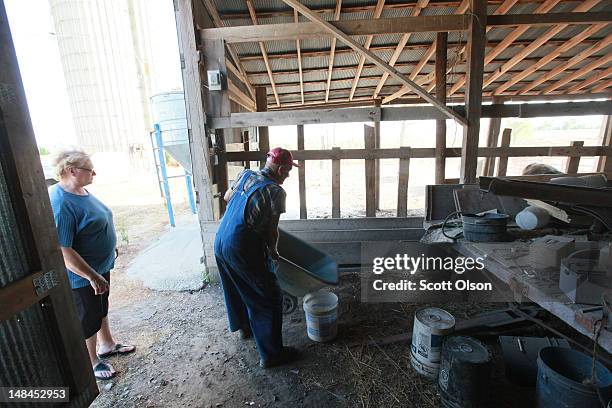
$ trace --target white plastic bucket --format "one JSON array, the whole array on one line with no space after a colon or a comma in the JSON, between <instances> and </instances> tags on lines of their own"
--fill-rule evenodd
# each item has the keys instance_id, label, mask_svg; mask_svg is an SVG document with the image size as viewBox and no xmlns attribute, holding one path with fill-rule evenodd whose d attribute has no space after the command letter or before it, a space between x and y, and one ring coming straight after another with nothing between
<instances>
[{"instance_id":1,"label":"white plastic bucket","mask_svg":"<svg viewBox=\"0 0 612 408\"><path fill-rule=\"evenodd\" d=\"M307 294L303 300L303 307L306 316L307 330L308 337L312 340L319 342L325 342L333 340L337 334L337 312L338 298L334 293L320 291Z\"/></svg>"},{"instance_id":2,"label":"white plastic bucket","mask_svg":"<svg viewBox=\"0 0 612 408\"><path fill-rule=\"evenodd\" d=\"M444 310L430 307L417 310L414 317L413 332L411 347L411 365L421 374L429 378L436 378L440 366L442 343L444 336L450 334L454 330L455 320L451 314Z\"/></svg>"}]
</instances>

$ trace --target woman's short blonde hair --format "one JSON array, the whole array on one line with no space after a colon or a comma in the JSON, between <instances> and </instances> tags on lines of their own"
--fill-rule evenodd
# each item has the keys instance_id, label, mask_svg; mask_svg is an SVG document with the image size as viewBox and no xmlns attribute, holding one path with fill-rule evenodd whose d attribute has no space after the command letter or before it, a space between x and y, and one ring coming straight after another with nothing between
<instances>
[{"instance_id":1,"label":"woman's short blonde hair","mask_svg":"<svg viewBox=\"0 0 612 408\"><path fill-rule=\"evenodd\" d=\"M92 160L89 155L82 150L74 149L64 150L58 152L53 162L55 169L56 176L60 179L66 175L66 170L71 167L82 167Z\"/></svg>"}]
</instances>

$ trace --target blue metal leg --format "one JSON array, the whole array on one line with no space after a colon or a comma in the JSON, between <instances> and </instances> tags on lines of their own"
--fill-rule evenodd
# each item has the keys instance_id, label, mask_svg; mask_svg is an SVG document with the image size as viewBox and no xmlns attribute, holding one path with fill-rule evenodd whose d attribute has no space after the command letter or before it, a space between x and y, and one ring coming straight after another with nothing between
<instances>
[{"instance_id":1,"label":"blue metal leg","mask_svg":"<svg viewBox=\"0 0 612 408\"><path fill-rule=\"evenodd\" d=\"M173 227L175 227L175 223L171 200L165 159L164 152L163 143L159 123L154 125L157 146L158 148L158 152L159 162L161 170L164 193L170 224Z\"/></svg>"},{"instance_id":2,"label":"blue metal leg","mask_svg":"<svg viewBox=\"0 0 612 408\"><path fill-rule=\"evenodd\" d=\"M197 213L194 197L192 182L192 178L188 171L186 169L185 172L185 177L187 189L188 198L190 207L193 215Z\"/></svg>"}]
</instances>

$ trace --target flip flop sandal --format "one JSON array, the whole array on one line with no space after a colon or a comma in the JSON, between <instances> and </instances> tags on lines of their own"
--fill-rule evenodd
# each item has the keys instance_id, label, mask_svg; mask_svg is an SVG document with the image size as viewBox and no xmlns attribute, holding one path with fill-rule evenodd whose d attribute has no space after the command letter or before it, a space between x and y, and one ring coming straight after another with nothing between
<instances>
[{"instance_id":1,"label":"flip flop sandal","mask_svg":"<svg viewBox=\"0 0 612 408\"><path fill-rule=\"evenodd\" d=\"M108 364L104 362L99 362L93 369L95 378L99 380L108 380L114 378L117 374L117 372L112 370L112 367ZM107 377L105 376L97 375L97 373L105 371L111 372L111 375Z\"/></svg>"},{"instance_id":2,"label":"flip flop sandal","mask_svg":"<svg viewBox=\"0 0 612 408\"><path fill-rule=\"evenodd\" d=\"M135 351L136 349L134 346L130 345L124 345L120 343L116 343L113 349L107 352L98 355L99 358L107 358L116 355L123 355L131 353ZM131 350L127 351L121 351L122 348L126 348L127 347L133 347Z\"/></svg>"}]
</instances>

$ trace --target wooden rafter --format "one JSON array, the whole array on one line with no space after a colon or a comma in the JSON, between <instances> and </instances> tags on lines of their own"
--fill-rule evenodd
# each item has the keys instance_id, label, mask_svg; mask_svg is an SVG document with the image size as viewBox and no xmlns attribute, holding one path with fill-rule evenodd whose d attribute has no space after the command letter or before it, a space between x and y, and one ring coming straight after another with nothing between
<instances>
[{"instance_id":1,"label":"wooden rafter","mask_svg":"<svg viewBox=\"0 0 612 408\"><path fill-rule=\"evenodd\" d=\"M423 56L414 70L411 75L411 79L416 77L427 63L435 51L435 44L432 44L427 52ZM492 13L496 15L506 14L518 0L506 0ZM383 103L388 103L404 95L409 90L403 89L384 99ZM454 13L456 14L464 14L468 7L469 2L463 1ZM459 53L458 58L465 53L465 47L462 47ZM432 83L427 90L432 90L436 83ZM433 82L433 77L430 81ZM487 28L488 31L491 28ZM450 68L452 69L452 63Z\"/></svg>"},{"instance_id":2,"label":"wooden rafter","mask_svg":"<svg viewBox=\"0 0 612 408\"><path fill-rule=\"evenodd\" d=\"M301 48L300 39L297 39L296 42L297 57L298 65L299 77L300 85L301 103L304 104L304 97L303 74L302 67ZM295 23L299 22L298 12L294 10L294 19Z\"/></svg>"},{"instance_id":3,"label":"wooden rafter","mask_svg":"<svg viewBox=\"0 0 612 408\"><path fill-rule=\"evenodd\" d=\"M391 57L389 63L390 66L393 67L399 58L410 37L411 33L404 33L402 36ZM411 17L417 17L421 12L428 4L429 0L419 0L415 5L411 12ZM389 75L385 72L382 76L379 82L373 95L373 99L377 98ZM465 4L465 0L463 1Z\"/></svg>"},{"instance_id":4,"label":"wooden rafter","mask_svg":"<svg viewBox=\"0 0 612 408\"><path fill-rule=\"evenodd\" d=\"M270 82L277 106L280 106L280 101L278 96L272 71L268 58L266 49L265 44L261 41L259 41L259 45L264 61L268 74ZM257 17L255 9L252 0L246 0L246 2L253 25L258 25Z\"/></svg>"},{"instance_id":5,"label":"wooden rafter","mask_svg":"<svg viewBox=\"0 0 612 408\"><path fill-rule=\"evenodd\" d=\"M351 91L349 97L349 101L352 101L365 63L366 59L364 55L361 54L355 77L352 84ZM378 0L375 8L373 14L373 19L379 19L381 15L384 6L385 0ZM365 42L364 47L369 50L373 39L373 35L368 35Z\"/></svg>"},{"instance_id":6,"label":"wooden rafter","mask_svg":"<svg viewBox=\"0 0 612 408\"><path fill-rule=\"evenodd\" d=\"M334 61L337 38L333 37L331 41L329 60L328 73L326 89L325 98L326 102L328 101L331 81L333 70ZM342 0L336 0L336 6L334 12L334 20L337 21L340 19L341 8L342 4Z\"/></svg>"},{"instance_id":7,"label":"wooden rafter","mask_svg":"<svg viewBox=\"0 0 612 408\"><path fill-rule=\"evenodd\" d=\"M568 83L589 73L594 69L598 67L608 63L612 61L612 54L607 54L586 65L580 69L564 77L550 85L544 88L540 93L547 94Z\"/></svg>"},{"instance_id":8,"label":"wooden rafter","mask_svg":"<svg viewBox=\"0 0 612 408\"><path fill-rule=\"evenodd\" d=\"M565 52L577 46L585 39L607 26L604 24L597 24L591 26L540 59L525 69L514 75L506 82L495 89L494 94L499 95L509 88L551 62Z\"/></svg>"},{"instance_id":9,"label":"wooden rafter","mask_svg":"<svg viewBox=\"0 0 612 408\"><path fill-rule=\"evenodd\" d=\"M483 84L485 88L495 80L520 62L527 56L544 45L549 40L569 26L568 24L560 24L549 29L537 38L528 46L513 56L509 61L505 63L494 72L486 77ZM576 7L573 11L576 12L581 12L586 11L600 3L603 0L587 0Z\"/></svg>"},{"instance_id":10,"label":"wooden rafter","mask_svg":"<svg viewBox=\"0 0 612 408\"><path fill-rule=\"evenodd\" d=\"M592 88L591 92L602 92L607 89L607 88L612 87L612 79L610 80L604 81L604 82Z\"/></svg>"},{"instance_id":11,"label":"wooden rafter","mask_svg":"<svg viewBox=\"0 0 612 408\"><path fill-rule=\"evenodd\" d=\"M244 83L253 99L255 98L255 92L254 88L250 83L246 72L238 55L231 44L226 44L226 49L236 65L237 70L238 69L245 81ZM223 27L224 25L215 6L211 0L203 0L203 4L211 17L214 23L218 27Z\"/></svg>"},{"instance_id":12,"label":"wooden rafter","mask_svg":"<svg viewBox=\"0 0 612 408\"><path fill-rule=\"evenodd\" d=\"M581 82L577 84L572 86L568 89L567 93L576 93L582 89L589 86L598 81L612 75L612 67L610 67L600 72L590 76Z\"/></svg>"},{"instance_id":13,"label":"wooden rafter","mask_svg":"<svg viewBox=\"0 0 612 408\"><path fill-rule=\"evenodd\" d=\"M497 46L485 55L485 66L490 63L500 54L505 50L518 38L529 29L529 26L519 26L507 35L504 38ZM559 0L547 0L539 6L533 12L537 14L545 13L549 11L561 1ZM458 91L465 83L466 75L462 75L453 86L449 89L449 96Z\"/></svg>"},{"instance_id":14,"label":"wooden rafter","mask_svg":"<svg viewBox=\"0 0 612 408\"><path fill-rule=\"evenodd\" d=\"M612 33L606 37L593 45L577 54L564 63L556 67L549 72L545 73L521 89L518 93L525 93L530 91L539 85L554 78L561 73L567 70L573 66L583 61L591 55L605 48L612 43Z\"/></svg>"},{"instance_id":15,"label":"wooden rafter","mask_svg":"<svg viewBox=\"0 0 612 408\"><path fill-rule=\"evenodd\" d=\"M287 4L291 6L302 14L311 21L316 22L334 34L334 36L356 51L364 55L385 72L387 72L402 84L407 86L429 103L441 111L450 118L456 120L463 125L467 124L466 119L444 105L439 103L435 98L419 86L410 80L373 53L365 48L353 39L326 21L296 0L282 0Z\"/></svg>"}]
</instances>

